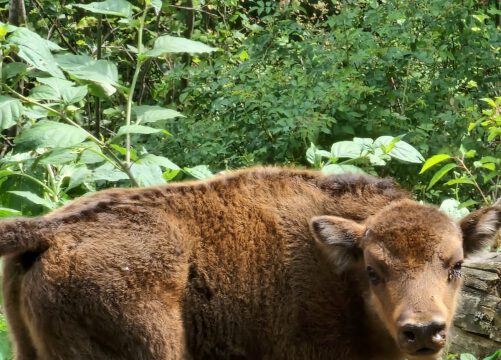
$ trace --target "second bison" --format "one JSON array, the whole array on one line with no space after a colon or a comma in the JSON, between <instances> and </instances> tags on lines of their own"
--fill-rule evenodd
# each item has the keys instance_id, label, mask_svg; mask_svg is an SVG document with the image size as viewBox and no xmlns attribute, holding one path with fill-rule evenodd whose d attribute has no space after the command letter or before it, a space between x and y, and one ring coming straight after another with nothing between
<instances>
[{"instance_id":1,"label":"second bison","mask_svg":"<svg viewBox=\"0 0 501 360\"><path fill-rule=\"evenodd\" d=\"M192 359L438 359L446 342L461 282L461 264L465 256L481 248L501 225L501 207L491 207L472 213L458 224L435 208L417 203L390 181L364 176L324 176L315 172L265 168L224 175L211 180L143 189L107 190L78 200L46 216L0 223L0 254L4 256L4 286L5 306L18 360L123 359L145 360Z\"/></svg>"}]
</instances>

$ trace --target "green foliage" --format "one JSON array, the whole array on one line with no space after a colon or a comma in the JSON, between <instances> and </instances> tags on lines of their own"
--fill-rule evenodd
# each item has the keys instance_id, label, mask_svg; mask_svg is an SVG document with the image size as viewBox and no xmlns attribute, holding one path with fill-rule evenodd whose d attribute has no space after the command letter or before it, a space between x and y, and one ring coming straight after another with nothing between
<instances>
[{"instance_id":1,"label":"green foliage","mask_svg":"<svg viewBox=\"0 0 501 360\"><path fill-rule=\"evenodd\" d=\"M447 360L479 360L481 359L469 353L463 353L461 354L448 354L446 357ZM483 360L499 360L501 357L501 348L490 355L486 357L483 358Z\"/></svg>"},{"instance_id":2,"label":"green foliage","mask_svg":"<svg viewBox=\"0 0 501 360\"><path fill-rule=\"evenodd\" d=\"M189 69L188 85L175 97L187 118L169 121L171 130L175 137L172 142L159 144L160 148L170 153L178 149L172 160L188 159L194 163L206 161L218 168L245 166L257 163L303 163L304 149L312 142L324 148L333 142L354 137L376 137L386 134L402 134L424 154L438 153L444 146L456 150L460 144L464 126L472 114L468 109L499 87L499 33L495 24L496 8L471 1L463 2L429 0L420 2L392 1L322 2L326 8L300 0L281 7L278 2L256 1L246 9L229 6L231 13L214 29L224 50L212 57L210 62L200 61L198 67ZM172 84L180 84L187 74L171 70L156 86L156 97L172 96ZM411 185L415 182L414 172L402 167L395 167L390 174Z\"/></svg>"},{"instance_id":3,"label":"green foliage","mask_svg":"<svg viewBox=\"0 0 501 360\"><path fill-rule=\"evenodd\" d=\"M10 130L4 137L3 156L0 160L0 203L4 206L0 212L2 216L37 214L58 207L75 196L104 187L162 184L183 173L190 176L205 178L211 175L207 167L181 168L164 156L152 154L146 140L154 136L159 142L165 141L171 134L163 127L166 120L184 116L175 110L156 104L135 104L136 82L143 66L148 59L168 60L167 55L172 56L181 53L206 53L216 50L198 41L151 32L147 45L142 41L149 15L159 11L161 5L159 1L144 4L141 9L125 0L69 5L61 9L67 16L79 9L106 19L120 30L138 34L135 46L124 44L116 48L100 48L97 57L95 52L72 53L52 41L47 40L27 28L8 25L0 22L1 38L2 95L0 95L0 130ZM134 73L133 78L125 79L119 75L120 64L113 60L128 47L136 57L131 69ZM103 38L97 38L97 46L101 46Z\"/></svg>"},{"instance_id":4,"label":"green foliage","mask_svg":"<svg viewBox=\"0 0 501 360\"><path fill-rule=\"evenodd\" d=\"M382 136L375 140L368 138L355 138L351 141L342 141L332 144L330 152L319 149L312 143L306 154L306 160L316 168L320 168L326 174L350 172L354 173L366 171L372 173L377 174L376 167L384 166L393 158L410 163L420 163L424 160L420 153L412 146L404 141L400 137ZM348 160L339 161L344 158Z\"/></svg>"},{"instance_id":5,"label":"green foliage","mask_svg":"<svg viewBox=\"0 0 501 360\"><path fill-rule=\"evenodd\" d=\"M12 357L12 350L11 345L9 339L8 330L6 320L3 314L0 314L0 360L10 360Z\"/></svg>"},{"instance_id":6,"label":"green foliage","mask_svg":"<svg viewBox=\"0 0 501 360\"><path fill-rule=\"evenodd\" d=\"M26 2L29 27L8 26L8 1L0 2L0 217L41 214L85 193L106 187L160 184L189 177L204 178L211 176L210 168L219 170L261 163L311 165L325 172L363 171L396 178L423 199L438 204L453 217L462 217L470 207L491 202L500 195L501 137L500 111L499 12L496 2L426 0L422 1L271 1L201 0L194 3L194 12L175 2L110 0L94 2L41 0ZM0 360L4 350L5 329L0 318ZM406 134L394 138L385 134Z\"/></svg>"},{"instance_id":7,"label":"green foliage","mask_svg":"<svg viewBox=\"0 0 501 360\"><path fill-rule=\"evenodd\" d=\"M462 143L458 150L452 153L443 153L435 155L426 160L421 170L421 174L428 172L439 164L446 162L439 170L434 173L427 187L429 189L443 181L442 188L461 202L461 207L470 206L480 203L491 204L499 197L501 186L500 182L501 176L501 117L500 113L501 107L501 96L495 99L485 98L481 100L487 105L478 118L471 121L462 138Z\"/></svg>"}]
</instances>

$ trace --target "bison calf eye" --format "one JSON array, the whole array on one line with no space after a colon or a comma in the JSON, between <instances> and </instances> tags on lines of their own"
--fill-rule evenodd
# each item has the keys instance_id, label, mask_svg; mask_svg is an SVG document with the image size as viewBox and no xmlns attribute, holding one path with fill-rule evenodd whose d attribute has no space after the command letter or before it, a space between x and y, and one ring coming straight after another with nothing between
<instances>
[{"instance_id":1,"label":"bison calf eye","mask_svg":"<svg viewBox=\"0 0 501 360\"><path fill-rule=\"evenodd\" d=\"M449 270L449 280L452 280L460 278L462 274L461 271L462 265L462 261L458 261L460 262L455 263L453 267Z\"/></svg>"},{"instance_id":2,"label":"bison calf eye","mask_svg":"<svg viewBox=\"0 0 501 360\"><path fill-rule=\"evenodd\" d=\"M378 284L381 282L381 278L371 266L367 266L366 270L368 275L369 279L373 285L377 285Z\"/></svg>"}]
</instances>

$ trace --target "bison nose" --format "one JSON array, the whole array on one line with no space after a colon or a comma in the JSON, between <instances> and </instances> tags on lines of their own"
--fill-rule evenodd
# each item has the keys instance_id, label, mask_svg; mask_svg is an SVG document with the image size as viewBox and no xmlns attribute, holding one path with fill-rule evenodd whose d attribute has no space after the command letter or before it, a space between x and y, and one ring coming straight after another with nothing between
<instances>
[{"instance_id":1,"label":"bison nose","mask_svg":"<svg viewBox=\"0 0 501 360\"><path fill-rule=\"evenodd\" d=\"M444 348L446 341L446 328L445 323L433 322L428 324L406 324L400 327L399 332L399 338L400 346L412 355L424 355L433 354Z\"/></svg>"}]
</instances>

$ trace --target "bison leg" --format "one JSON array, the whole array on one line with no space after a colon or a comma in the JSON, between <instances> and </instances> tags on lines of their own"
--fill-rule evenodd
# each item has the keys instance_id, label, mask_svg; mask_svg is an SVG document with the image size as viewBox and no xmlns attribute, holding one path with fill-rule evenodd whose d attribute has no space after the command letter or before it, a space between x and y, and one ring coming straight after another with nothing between
<instances>
[{"instance_id":1,"label":"bison leg","mask_svg":"<svg viewBox=\"0 0 501 360\"><path fill-rule=\"evenodd\" d=\"M26 323L21 312L21 281L25 271L20 262L13 261L11 257L6 257L4 261L3 280L4 306L5 313L9 322L9 329L13 343L17 360L37 360L37 354Z\"/></svg>"}]
</instances>

